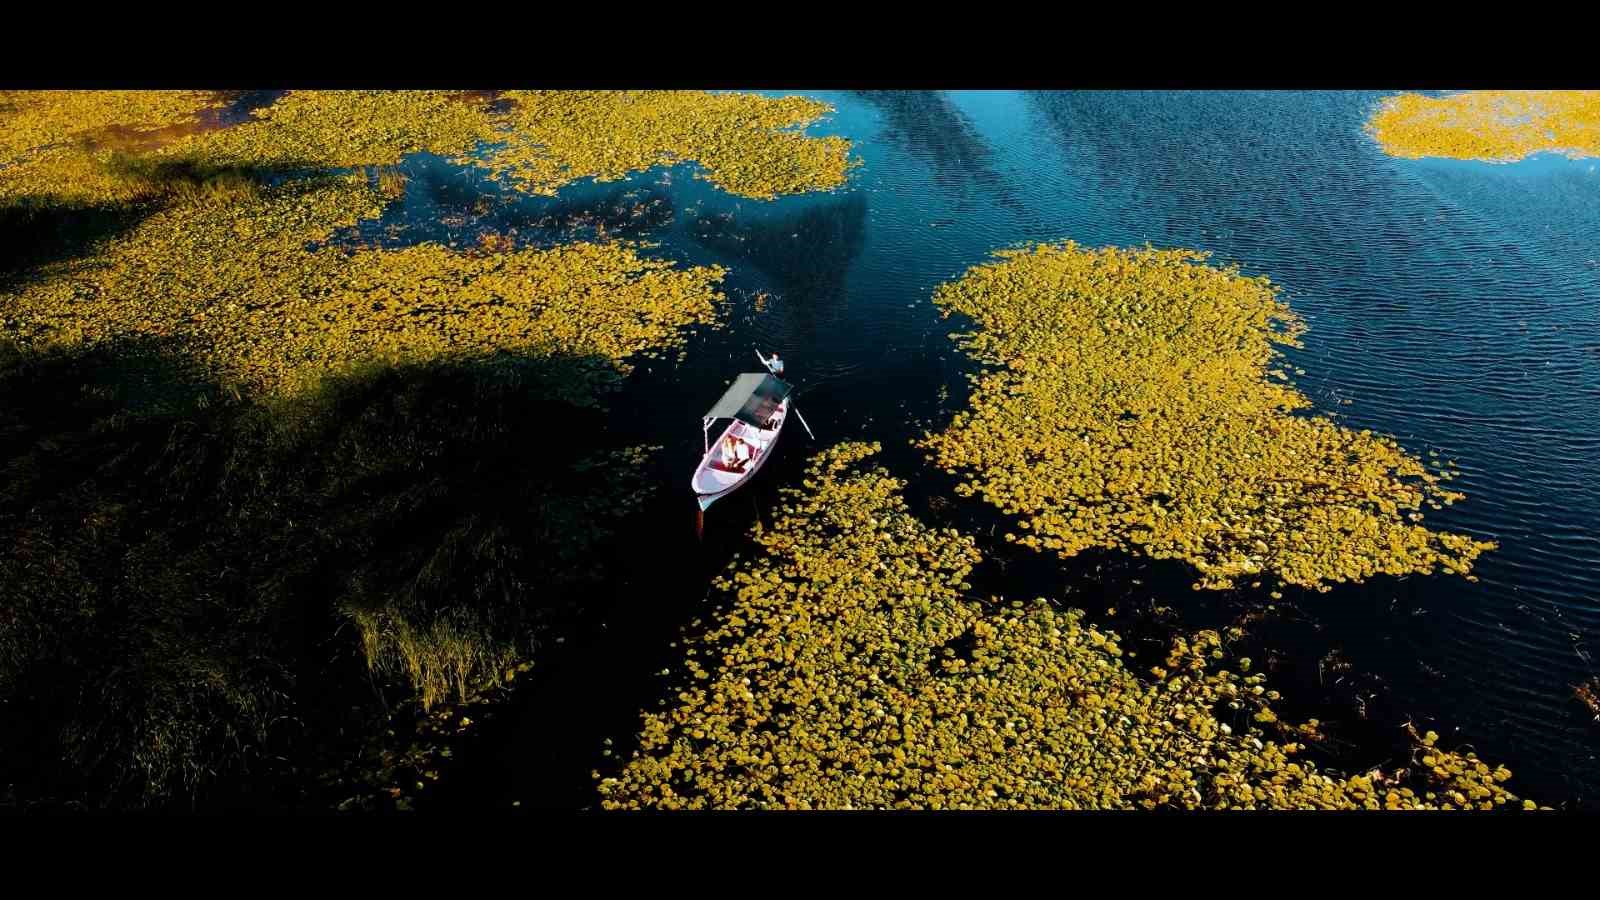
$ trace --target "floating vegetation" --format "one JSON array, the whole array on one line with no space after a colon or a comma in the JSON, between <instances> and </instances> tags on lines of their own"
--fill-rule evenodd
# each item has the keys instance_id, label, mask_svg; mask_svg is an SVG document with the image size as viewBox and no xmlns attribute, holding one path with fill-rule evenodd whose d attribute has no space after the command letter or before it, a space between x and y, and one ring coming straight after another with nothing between
<instances>
[{"instance_id":1,"label":"floating vegetation","mask_svg":"<svg viewBox=\"0 0 1600 900\"><path fill-rule=\"evenodd\" d=\"M1600 721L1600 675L1573 686L1574 695L1594 716L1596 721Z\"/></svg>"},{"instance_id":2,"label":"floating vegetation","mask_svg":"<svg viewBox=\"0 0 1600 900\"><path fill-rule=\"evenodd\" d=\"M128 232L103 242L93 255L45 266L12 294L0 294L7 308L5 332L35 350L143 336L170 338L217 376L240 389L283 393L362 362L409 363L505 352L535 356L582 356L611 361L561 392L575 401L626 369L623 360L636 353L674 348L682 339L681 326L713 320L723 271L715 267L676 268L669 262L644 259L632 245L583 243L542 250L466 254L433 244L389 250L307 249L340 228L377 215L383 203L363 173L292 180L226 204L176 204L153 213Z\"/></svg>"},{"instance_id":3,"label":"floating vegetation","mask_svg":"<svg viewBox=\"0 0 1600 900\"><path fill-rule=\"evenodd\" d=\"M834 187L845 179L848 141L807 137L796 130L828 109L811 100L697 92L534 92L510 94L508 111L484 97L437 91L292 91L229 127L201 127L221 100L208 92L19 92L7 95L0 199L51 211L43 218L0 210L20 231L48 237L73 224L86 233L84 253L63 257L40 250L0 298L7 305L2 333L35 351L146 336L170 339L236 388L283 393L336 370L367 362L405 363L494 352L574 356L611 361L562 393L572 400L626 371L624 359L639 352L672 350L684 325L713 321L721 268L681 268L643 258L631 244L578 244L541 252L485 243L480 253L457 252L435 245L357 253L323 245L335 231L374 217L405 192L405 178L394 167L407 153L466 154L488 139L511 136L485 165L543 193L580 176L619 177L633 170L693 157L721 187L750 197Z\"/></svg>"},{"instance_id":4,"label":"floating vegetation","mask_svg":"<svg viewBox=\"0 0 1600 900\"><path fill-rule=\"evenodd\" d=\"M1556 152L1573 157L1600 156L1600 91L1545 90L1541 91L1471 91L1437 98L1411 93L1386 98L1369 121L1368 130L1388 154L1402 158L1443 157L1508 163L1539 152Z\"/></svg>"},{"instance_id":5,"label":"floating vegetation","mask_svg":"<svg viewBox=\"0 0 1600 900\"><path fill-rule=\"evenodd\" d=\"M694 160L700 164L704 177L725 191L745 197L770 199L779 195L831 189L844 184L851 165L848 140L840 137L808 137L799 129L831 110L827 104L800 97L766 98L750 94L683 91L507 91L503 97L514 105L497 121L504 146L484 157L459 160L488 168L493 175L531 193L551 195L562 185L584 176L607 182L656 166Z\"/></svg>"},{"instance_id":6,"label":"floating vegetation","mask_svg":"<svg viewBox=\"0 0 1600 900\"><path fill-rule=\"evenodd\" d=\"M447 156L466 152L493 135L486 101L466 98L456 92L375 90L367 91L295 91L254 112L251 120L228 128L192 135L161 147L162 156L202 159L214 164L248 166L272 169L322 169L396 165L405 154L424 151Z\"/></svg>"},{"instance_id":7,"label":"floating vegetation","mask_svg":"<svg viewBox=\"0 0 1600 900\"><path fill-rule=\"evenodd\" d=\"M1176 641L1151 682L1129 670L1117 634L1086 626L1079 611L1059 611L1049 603L968 599L964 579L980 557L972 539L951 529L931 529L908 513L899 482L881 468L864 466L879 446L845 443L813 460L803 489L790 488L773 528L757 530L758 556L734 566L714 584L726 604L702 634L687 640L679 690L664 711L644 714L638 750L616 776L598 781L605 808L1316 808L1320 809L1483 808L1520 804L1504 787L1510 771L1436 746L1437 734L1417 735L1406 766L1347 777L1302 760L1300 737L1317 729L1283 722L1271 709L1264 675L1223 670L1226 653L1215 631Z\"/></svg>"},{"instance_id":8,"label":"floating vegetation","mask_svg":"<svg viewBox=\"0 0 1600 900\"><path fill-rule=\"evenodd\" d=\"M374 686L398 684L424 708L473 698L524 669L547 630L582 607L598 585L597 558L658 478L643 467L650 448L609 446L591 409L636 359L681 349L685 325L715 322L724 270L648 259L639 245L595 242L525 250L503 235L457 251L434 243L384 251L335 245L335 234L376 217L406 190L397 165L407 153L466 154L496 132L488 98L430 92L293 92L224 128L211 94L36 95L0 97L0 228L35 240L9 255L0 294L1 386L16 402L0 404L8 477L0 498L0 532L19 552L1 559L0 783L110 805L156 804L246 772L296 781L346 738L370 732ZM846 145L784 132L747 140L735 101L727 120L705 128L754 153L746 160L711 137L707 157L731 184L788 191L817 176L819 151ZM317 623L352 622L349 654L327 661L338 641ZM809 120L784 118L785 102L763 113L771 130ZM563 430L595 437L553 447L547 434ZM789 168L773 155L783 146L804 155Z\"/></svg>"},{"instance_id":9,"label":"floating vegetation","mask_svg":"<svg viewBox=\"0 0 1600 900\"><path fill-rule=\"evenodd\" d=\"M1089 250L1070 243L1007 251L935 291L935 301L947 314L962 313L977 321L977 332L956 336L970 356L1002 368L976 377L971 407L922 443L939 466L971 478L957 488L1023 519L1008 540L1068 557L1096 545L1189 561L1202 572L1197 587L1222 588L1269 571L1285 582L1327 590L1328 583L1442 570L1465 575L1478 555L1496 545L1418 525L1423 503L1448 504L1463 497L1440 486L1451 475L1429 470L1388 437L1341 427L1325 416L1302 414L1311 402L1289 384L1275 344L1294 344L1303 327L1266 280L1204 265L1205 254L1180 250Z\"/></svg>"},{"instance_id":10,"label":"floating vegetation","mask_svg":"<svg viewBox=\"0 0 1600 900\"><path fill-rule=\"evenodd\" d=\"M113 161L130 147L143 145L201 125L203 113L214 110L221 101L214 92L194 91L0 91L0 204L27 201L31 204L130 201L142 198L149 185L120 171Z\"/></svg>"}]
</instances>

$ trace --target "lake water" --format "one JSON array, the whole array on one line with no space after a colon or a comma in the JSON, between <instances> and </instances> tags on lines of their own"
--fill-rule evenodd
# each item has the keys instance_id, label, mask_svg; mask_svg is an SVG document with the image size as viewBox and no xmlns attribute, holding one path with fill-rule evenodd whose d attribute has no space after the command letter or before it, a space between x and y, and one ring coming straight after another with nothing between
<instances>
[{"instance_id":1,"label":"lake water","mask_svg":"<svg viewBox=\"0 0 1600 900\"><path fill-rule=\"evenodd\" d=\"M671 480L658 503L662 539L681 566L638 572L634 589L609 600L585 634L551 654L548 673L502 736L443 797L589 805L588 769L604 767L599 740L608 735L623 754L639 710L664 695L653 673L675 661L674 631L702 609L710 574L749 546L742 535L817 447L793 429L756 484L711 509L704 544L695 542L688 479L700 452L699 417L736 373L754 370L753 347L784 354L801 409L823 445L861 437L885 442L884 464L910 483L918 508L929 508L950 484L906 444L962 406L971 365L955 350L930 294L996 249L1035 240L1196 248L1273 280L1310 327L1302 349L1287 350L1300 390L1345 425L1393 434L1411 453L1457 460L1466 501L1426 515L1430 526L1499 541L1477 564L1478 583L1448 576L1379 579L1317 595L1286 591L1295 615L1263 631L1275 682L1303 710L1317 710L1351 735L1392 733L1409 718L1514 769L1514 786L1543 803L1600 807L1600 726L1571 694L1600 665L1600 356L1600 163L1546 156L1511 165L1387 158L1361 130L1379 93L1247 93L805 92L837 107L809 132L848 136L864 164L840 191L761 202L727 196L680 165L608 184L576 183L554 199L521 197L432 156L407 159L409 194L386 217L340 239L396 245L427 239L470 245L482 230L510 231L531 244L602 234L652 242L654 255L729 267L726 328L695 334L684 363L643 362L613 406L619 431L663 445ZM1100 616L1104 601L1160 590L1187 623L1211 625L1222 612L1270 602L1255 591L1195 595L1171 568L1103 555L1067 564L1043 557L1027 559L984 534L987 588L1017 596L1060 595ZM963 523L984 523L984 511L964 500ZM1333 652L1351 664L1339 674L1318 662Z\"/></svg>"}]
</instances>

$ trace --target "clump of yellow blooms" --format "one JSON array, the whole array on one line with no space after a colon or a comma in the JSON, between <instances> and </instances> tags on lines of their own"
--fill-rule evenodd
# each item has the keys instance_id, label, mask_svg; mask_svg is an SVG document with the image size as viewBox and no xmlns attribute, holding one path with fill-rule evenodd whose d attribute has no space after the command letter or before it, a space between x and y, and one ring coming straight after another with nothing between
<instances>
[{"instance_id":1,"label":"clump of yellow blooms","mask_svg":"<svg viewBox=\"0 0 1600 900\"><path fill-rule=\"evenodd\" d=\"M801 129L832 109L827 104L800 97L766 98L751 94L690 91L510 91L501 98L508 108L497 113L488 97L441 91L295 91L256 111L244 123L218 128L219 94L206 91L0 91L0 201L24 198L111 202L142 199L150 193L149 179L119 169L118 156L136 151L147 161L275 171L303 171L393 165L408 153L427 151L481 167L531 193L550 194L577 178L612 180L655 166L696 159L714 184L740 196L760 198L839 187L853 166L846 138L806 136ZM487 157L467 156L484 143L496 147Z\"/></svg>"},{"instance_id":2,"label":"clump of yellow blooms","mask_svg":"<svg viewBox=\"0 0 1600 900\"><path fill-rule=\"evenodd\" d=\"M1435 98L1409 92L1385 99L1368 122L1368 129L1387 154L1413 159L1427 156L1502 162L1511 162L1539 152L1555 152L1574 157L1600 156L1600 91L1546 90L1538 91L1472 91Z\"/></svg>"},{"instance_id":3,"label":"clump of yellow blooms","mask_svg":"<svg viewBox=\"0 0 1600 900\"><path fill-rule=\"evenodd\" d=\"M626 357L677 349L684 325L714 321L723 271L717 267L680 268L640 256L636 246L612 243L469 254L429 244L398 250L312 249L336 231L380 214L395 185L369 186L369 174L420 150L451 157L500 140L505 144L483 164L528 188L547 193L579 176L613 177L692 156L728 191L761 197L837 186L846 177L848 141L807 137L795 130L828 110L811 100L697 92L513 92L508 113L494 113L487 97L438 91L293 91L236 125L218 128L219 96L211 92L123 92L6 92L0 100L0 199L30 210L93 206L137 211L137 224L86 249L83 255L26 272L3 288L0 333L35 350L139 337L168 339L236 388L283 394L349 365L446 359L497 352L562 359L561 373L589 372L560 393L579 401L626 369Z\"/></svg>"},{"instance_id":4,"label":"clump of yellow blooms","mask_svg":"<svg viewBox=\"0 0 1600 900\"><path fill-rule=\"evenodd\" d=\"M1204 265L1205 254L1181 250L1086 249L1069 243L1005 251L936 291L935 301L944 311L974 318L978 331L956 336L971 356L1000 368L975 378L971 407L922 443L939 466L972 479L957 488L1023 519L1008 540L1068 557L1090 547L1136 550L1157 558L1182 558L1200 569L1199 587L1221 588L1268 571L1291 584L1326 589L1327 583L1444 570L1466 575L1474 558L1494 544L1423 527L1419 508L1462 499L1439 486L1450 474L1431 471L1387 437L1342 427L1324 416L1301 413L1311 402L1289 384L1276 344L1293 344L1303 327L1265 279Z\"/></svg>"},{"instance_id":5,"label":"clump of yellow blooms","mask_svg":"<svg viewBox=\"0 0 1600 900\"><path fill-rule=\"evenodd\" d=\"M626 357L677 349L684 325L714 321L723 271L718 266L682 268L641 256L636 245L610 243L468 254L432 244L397 250L312 249L340 229L381 214L387 193L368 184L368 168L394 164L407 152L464 153L496 133L484 100L435 91L293 92L231 128L192 128L217 99L211 94L144 92L7 94L7 163L0 170L0 186L31 203L138 204L142 217L125 233L100 241L79 257L46 265L6 288L0 331L25 346L40 349L139 337L169 339L223 380L241 389L283 394L351 364L425 361L499 352L562 359L561 373L590 372L561 393L577 401L626 370ZM805 121L816 112L790 103L732 94L716 101L726 125L737 129L748 111L769 128ZM175 192L160 182L174 168L186 172L280 173L280 179L242 177L244 190ZM771 174L781 147L812 153L813 139L773 132L770 141L752 143L756 168ZM126 140L115 150L81 137L113 126L162 137L129 155ZM569 94L550 115L582 114L585 101L613 109L612 94ZM682 113L687 95L665 92L648 96L648 107ZM57 170L29 163L37 152L60 153ZM729 172L745 172L744 162L712 152ZM775 189L801 189L791 180Z\"/></svg>"},{"instance_id":6,"label":"clump of yellow blooms","mask_svg":"<svg viewBox=\"0 0 1600 900\"><path fill-rule=\"evenodd\" d=\"M634 247L619 243L574 245L473 255L430 244L389 251L306 246L381 209L381 201L362 174L292 182L244 203L174 205L149 216L128 234L109 240L90 258L52 265L5 300L7 332L28 347L68 346L136 336L170 339L190 355L205 362L211 374L244 390L285 393L358 362L402 363L466 357L500 351L536 356L591 359L618 369L625 358L642 351L670 349L682 341L681 326L713 319L723 271L715 267L682 268L641 257Z\"/></svg>"},{"instance_id":7,"label":"clump of yellow blooms","mask_svg":"<svg viewBox=\"0 0 1600 900\"><path fill-rule=\"evenodd\" d=\"M1282 723L1268 706L1264 678L1217 668L1227 656L1215 631L1179 640L1149 681L1128 669L1117 635L1085 625L1078 611L1060 611L1048 603L969 599L964 580L980 556L972 539L951 529L932 529L908 513L899 481L866 463L878 444L836 446L814 459L802 488L790 488L772 529L757 529L758 556L735 564L715 584L724 605L702 632L687 639L675 696L662 711L644 714L636 755L597 785L605 808L1192 808L1287 809L1491 808L1523 805L1503 787L1511 772L1434 746L1437 734L1419 736L1407 769L1345 777L1299 759L1305 727Z\"/></svg>"},{"instance_id":8,"label":"clump of yellow blooms","mask_svg":"<svg viewBox=\"0 0 1600 900\"><path fill-rule=\"evenodd\" d=\"M503 146L486 157L460 160L485 167L525 191L547 195L576 178L593 177L600 181L617 180L633 172L687 160L697 160L708 180L730 193L757 199L842 186L851 167L848 141L839 137L807 137L799 129L832 109L826 104L801 97L767 98L749 94L690 91L514 91L504 94L514 106L498 120Z\"/></svg>"},{"instance_id":9,"label":"clump of yellow blooms","mask_svg":"<svg viewBox=\"0 0 1600 900\"><path fill-rule=\"evenodd\" d=\"M204 112L213 111L220 101L214 92L192 91L0 91L0 203L60 203L125 202L140 198L148 186L106 164L121 148L170 137L201 126Z\"/></svg>"},{"instance_id":10,"label":"clump of yellow blooms","mask_svg":"<svg viewBox=\"0 0 1600 900\"><path fill-rule=\"evenodd\" d=\"M176 158L198 158L219 166L318 169L394 165L406 154L424 151L447 156L467 152L494 133L484 101L468 99L452 92L371 90L367 91L294 91L252 114L251 120L233 127L188 136L162 147L159 155Z\"/></svg>"}]
</instances>

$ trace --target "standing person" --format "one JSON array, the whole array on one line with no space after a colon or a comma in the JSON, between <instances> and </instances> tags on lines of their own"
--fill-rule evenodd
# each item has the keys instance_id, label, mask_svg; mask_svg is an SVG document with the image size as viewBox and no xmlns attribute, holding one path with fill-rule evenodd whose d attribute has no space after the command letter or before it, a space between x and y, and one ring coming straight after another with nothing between
<instances>
[{"instance_id":1,"label":"standing person","mask_svg":"<svg viewBox=\"0 0 1600 900\"><path fill-rule=\"evenodd\" d=\"M774 352L768 361L768 365L773 374L780 377L784 374L784 365L782 361L779 357L778 353Z\"/></svg>"}]
</instances>

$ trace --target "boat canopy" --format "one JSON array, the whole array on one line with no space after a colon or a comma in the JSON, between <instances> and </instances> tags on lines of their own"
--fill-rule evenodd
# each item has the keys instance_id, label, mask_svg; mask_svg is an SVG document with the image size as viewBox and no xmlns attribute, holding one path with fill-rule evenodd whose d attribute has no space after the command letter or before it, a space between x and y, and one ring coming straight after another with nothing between
<instances>
[{"instance_id":1,"label":"boat canopy","mask_svg":"<svg viewBox=\"0 0 1600 900\"><path fill-rule=\"evenodd\" d=\"M756 427L763 427L779 405L793 389L791 385L768 373L746 373L738 376L721 398L705 416L706 423L721 418L734 418Z\"/></svg>"}]
</instances>

